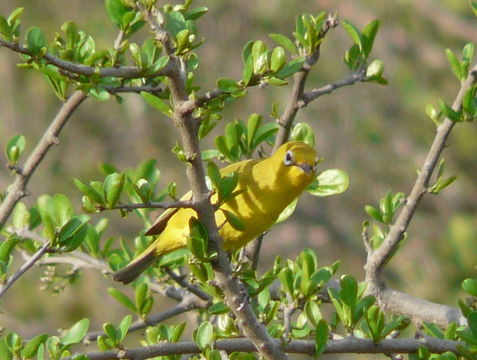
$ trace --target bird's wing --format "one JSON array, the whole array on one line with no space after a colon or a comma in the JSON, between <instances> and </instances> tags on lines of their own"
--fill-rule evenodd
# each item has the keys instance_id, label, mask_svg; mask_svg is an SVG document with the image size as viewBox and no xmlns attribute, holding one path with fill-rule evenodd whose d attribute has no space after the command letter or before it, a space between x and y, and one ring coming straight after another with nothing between
<instances>
[{"instance_id":1,"label":"bird's wing","mask_svg":"<svg viewBox=\"0 0 477 360\"><path fill-rule=\"evenodd\" d=\"M179 209L180 208L169 208L160 215L153 224L145 233L146 236L155 235L159 235L165 228L167 224L170 219ZM182 201L188 201L192 199L192 193L193 192L189 191L179 200Z\"/></svg>"},{"instance_id":2,"label":"bird's wing","mask_svg":"<svg viewBox=\"0 0 477 360\"><path fill-rule=\"evenodd\" d=\"M159 235L166 227L168 222L173 215L176 214L179 208L170 208L165 211L158 217L154 223L145 233L146 236L155 235ZM246 160L235 163L233 163L221 169L220 171L222 175L229 175L236 171L240 172L241 170L246 164L259 162L261 160ZM193 192L189 191L179 200L184 201L188 201L192 199L192 193Z\"/></svg>"}]
</instances>

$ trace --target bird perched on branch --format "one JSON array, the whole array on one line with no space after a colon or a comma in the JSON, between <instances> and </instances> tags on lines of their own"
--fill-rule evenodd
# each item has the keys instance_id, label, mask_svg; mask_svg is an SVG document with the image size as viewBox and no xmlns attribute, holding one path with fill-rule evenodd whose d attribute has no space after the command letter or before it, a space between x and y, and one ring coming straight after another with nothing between
<instances>
[{"instance_id":1,"label":"bird perched on branch","mask_svg":"<svg viewBox=\"0 0 477 360\"><path fill-rule=\"evenodd\" d=\"M305 190L315 177L317 158L315 150L310 146L302 142L288 142L279 147L275 153L268 158L253 160L247 160L232 164L220 170L221 176L231 175L236 172L238 176L238 183L235 189L237 195L226 200L215 212L215 219L219 227L219 233L223 240L224 250L239 249L270 228L284 209ZM191 208L174 208L165 211L145 234L158 236L147 249L129 264L113 274L113 279L126 284L134 280L161 256L175 250L186 246L190 231L189 223L192 218L197 216L195 211ZM242 230L238 230L236 226L227 221L227 213L233 213L243 225ZM183 200L191 199L192 195L190 191L184 196ZM216 193L211 199L213 204L217 202Z\"/></svg>"}]
</instances>

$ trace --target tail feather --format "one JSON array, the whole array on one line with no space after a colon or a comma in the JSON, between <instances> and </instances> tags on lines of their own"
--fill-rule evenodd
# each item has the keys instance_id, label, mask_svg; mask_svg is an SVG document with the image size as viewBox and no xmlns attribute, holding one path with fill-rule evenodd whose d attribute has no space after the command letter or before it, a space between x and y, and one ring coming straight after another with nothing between
<instances>
[{"instance_id":1,"label":"tail feather","mask_svg":"<svg viewBox=\"0 0 477 360\"><path fill-rule=\"evenodd\" d=\"M141 255L126 266L121 269L117 271L113 274L113 280L127 284L133 281L143 272L159 258L155 254L154 248L151 252L147 250Z\"/></svg>"}]
</instances>

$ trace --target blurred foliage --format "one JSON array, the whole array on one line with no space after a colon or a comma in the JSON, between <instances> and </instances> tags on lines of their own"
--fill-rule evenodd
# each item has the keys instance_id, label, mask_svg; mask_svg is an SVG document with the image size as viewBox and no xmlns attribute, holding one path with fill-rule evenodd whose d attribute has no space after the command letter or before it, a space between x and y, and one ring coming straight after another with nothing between
<instances>
[{"instance_id":1,"label":"blurred foliage","mask_svg":"<svg viewBox=\"0 0 477 360\"><path fill-rule=\"evenodd\" d=\"M340 18L349 19L360 28L377 17L382 21L373 53L385 62L387 87L367 84L341 89L331 96L316 101L299 113L297 120L313 126L317 150L326 160L326 168L343 168L350 176L350 189L345 195L331 200L303 198L292 218L273 229L269 237L275 241L264 241L264 254L281 254L292 259L308 246L318 252L322 263L332 263L338 258L344 259L342 270L359 275L364 261L365 253L359 236L362 222L367 216L362 204L376 204L390 188L395 193L408 191L428 149L435 127L424 111L428 102L437 108L439 96L450 104L459 86L449 67L443 47L459 53L464 44L477 38L477 27L466 2L421 0L385 2L374 0L356 2L351 0L295 1L278 0L263 2L208 1L209 13L198 24L198 35L208 40L197 51L201 59L197 80L206 90L215 87L215 78L242 79L242 48L249 39L260 39L270 48L275 45L265 34L291 31L295 21L294 13L326 11L339 14ZM102 176L98 166L108 162L121 170L133 167L149 158L156 158L161 169L160 187L164 188L173 181L177 182L178 194L184 193L187 187L182 164L170 150L175 144L175 131L171 121L146 105L138 95L123 95L124 103L86 101L61 134L61 144L52 151L34 176L26 204L32 205L40 194L64 193L74 201L76 212L80 212L81 200L72 179L95 179ZM390 284L415 295L442 302L454 300L463 278L475 275L476 217L476 127L463 123L455 129L445 153L448 174L458 174L458 180L438 196L425 198L410 228L408 242L387 268ZM86 272L85 276L54 299L30 284L40 281L34 274L28 274L15 290L22 298L9 293L3 299L10 312L0 315L1 323L22 333L25 337L71 325L85 316L95 319L95 329L108 319L119 319L125 310L103 292L109 282L94 272ZM21 132L27 139L26 145L17 139L18 151L11 148L10 161L22 149L29 153L59 107L59 102L39 73L16 69L17 55L1 48L0 55L0 143L4 149L12 137ZM55 1L30 2L23 16L25 28L40 26L48 39L52 39L58 25L72 19L93 35L98 49L107 48L116 36L116 28L105 25L107 16L102 1L70 1L66 7ZM318 87L344 77L348 71L341 54L353 44L344 31L330 33L323 44L320 62L311 73L308 86ZM262 114L267 122L274 111L274 101L282 105L288 95L288 87L269 87L266 92L256 87L250 90L250 95L230 104L223 114L227 120L238 119L245 123L252 113ZM143 224L134 217L112 216L107 236L123 237L125 244L137 235ZM213 147L213 138L225 132L223 121L212 132L213 136L204 140L204 149ZM5 0L0 3L0 13L7 14L23 2ZM5 166L0 172L0 188L5 188L11 181L10 173ZM368 324L379 322L379 312L372 310L367 316ZM262 269L268 269L275 256L263 257ZM369 326L379 338L384 330ZM113 342L121 337L119 331L110 337ZM351 328L355 325L352 318L346 320ZM100 218L93 214L93 224ZM57 316L48 316L53 309Z\"/></svg>"}]
</instances>

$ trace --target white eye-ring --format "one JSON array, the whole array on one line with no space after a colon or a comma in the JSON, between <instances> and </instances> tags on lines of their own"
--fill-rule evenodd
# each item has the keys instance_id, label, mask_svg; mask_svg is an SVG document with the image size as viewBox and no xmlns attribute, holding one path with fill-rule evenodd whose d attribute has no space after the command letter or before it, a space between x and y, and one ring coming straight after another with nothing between
<instances>
[{"instance_id":1,"label":"white eye-ring","mask_svg":"<svg viewBox=\"0 0 477 360\"><path fill-rule=\"evenodd\" d=\"M284 162L285 165L288 166L292 165L294 162L294 158L293 154L290 150L288 151L287 151L283 162Z\"/></svg>"}]
</instances>

